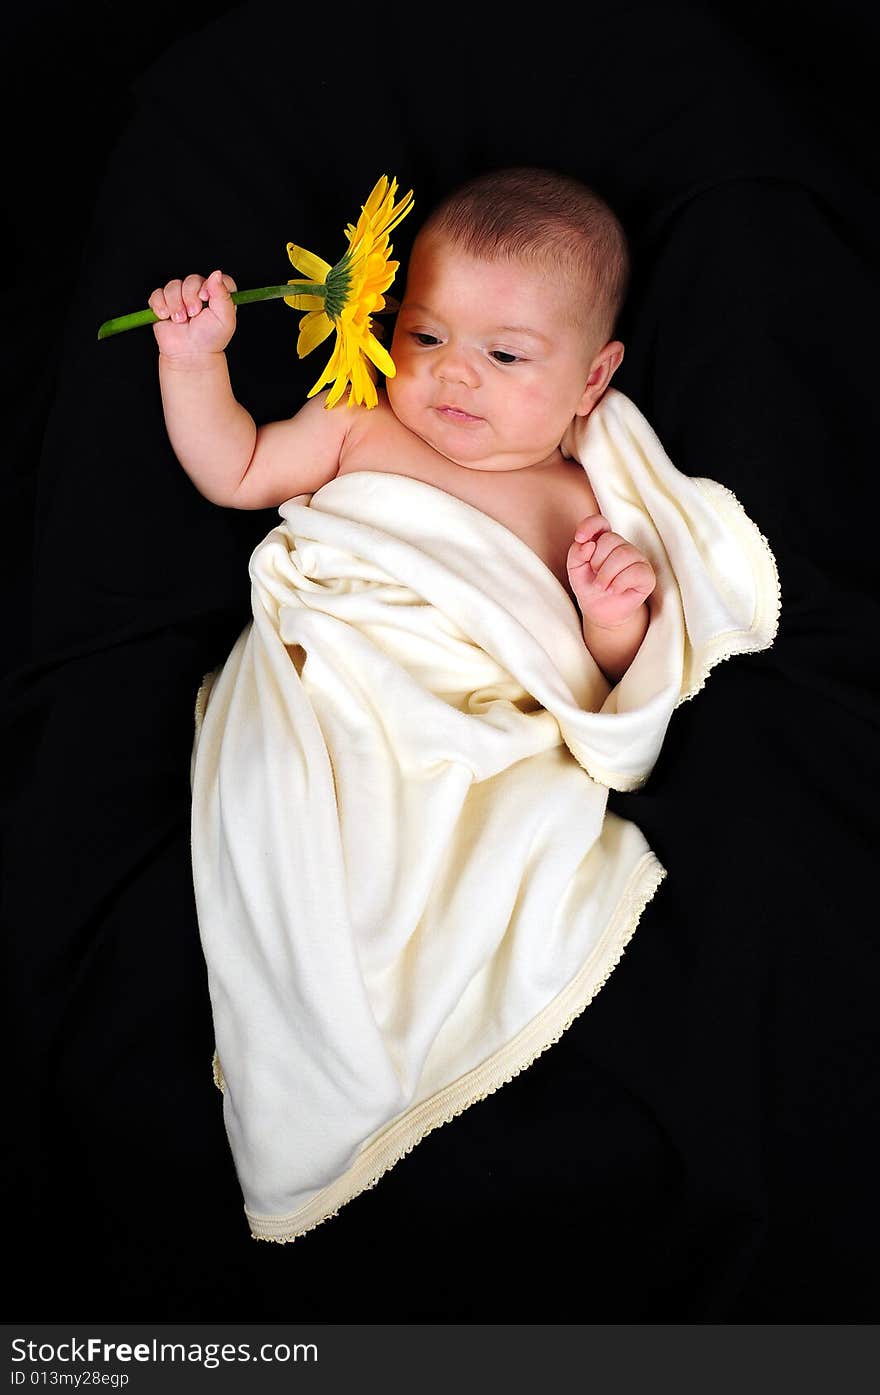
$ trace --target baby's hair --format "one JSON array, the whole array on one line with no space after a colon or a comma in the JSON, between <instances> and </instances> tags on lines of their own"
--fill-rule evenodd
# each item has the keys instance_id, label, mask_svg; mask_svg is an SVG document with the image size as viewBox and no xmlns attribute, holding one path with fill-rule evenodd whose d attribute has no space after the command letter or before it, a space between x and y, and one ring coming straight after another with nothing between
<instances>
[{"instance_id":1,"label":"baby's hair","mask_svg":"<svg viewBox=\"0 0 880 1395\"><path fill-rule=\"evenodd\" d=\"M471 255L489 260L510 259L564 271L583 289L572 308L576 321L600 339L600 348L611 336L627 292L631 263L627 237L620 221L606 201L582 181L547 169L523 166L498 170L477 176L447 195L430 213L419 234L442 233Z\"/></svg>"}]
</instances>

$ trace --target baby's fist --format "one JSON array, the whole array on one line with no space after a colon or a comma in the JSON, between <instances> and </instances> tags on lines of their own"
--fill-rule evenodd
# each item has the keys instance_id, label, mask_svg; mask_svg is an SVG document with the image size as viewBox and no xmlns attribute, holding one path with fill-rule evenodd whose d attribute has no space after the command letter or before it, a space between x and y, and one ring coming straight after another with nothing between
<instances>
[{"instance_id":1,"label":"baby's fist","mask_svg":"<svg viewBox=\"0 0 880 1395\"><path fill-rule=\"evenodd\" d=\"M652 592L656 584L656 577L651 565L638 548L611 530L608 521L600 515L586 517L579 525L567 556L567 568L569 580L585 619L602 628L613 628L628 620Z\"/></svg>"},{"instance_id":2,"label":"baby's fist","mask_svg":"<svg viewBox=\"0 0 880 1395\"><path fill-rule=\"evenodd\" d=\"M195 273L182 280L176 279L153 291L147 304L159 318L153 329L161 353L167 357L181 357L198 353L222 352L234 333L236 322L236 308L230 294L238 288L232 278L216 270L206 279Z\"/></svg>"}]
</instances>

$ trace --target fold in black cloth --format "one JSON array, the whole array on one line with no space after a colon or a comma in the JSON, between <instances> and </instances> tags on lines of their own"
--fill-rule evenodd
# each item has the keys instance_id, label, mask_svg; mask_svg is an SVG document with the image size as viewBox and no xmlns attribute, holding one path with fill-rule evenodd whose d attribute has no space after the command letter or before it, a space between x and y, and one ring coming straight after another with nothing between
<instances>
[{"instance_id":1,"label":"fold in black cloth","mask_svg":"<svg viewBox=\"0 0 880 1395\"><path fill-rule=\"evenodd\" d=\"M467 32L427 46L399 34L375 62L342 41L315 63L271 56L299 27L285 6L241 4L165 48L134 77L69 293L64 334L32 382L10 496L23 565L3 686L3 917L9 963L16 1152L7 1208L19 1315L58 1319L577 1322L854 1322L877 1316L877 963L872 930L878 613L873 575L877 409L871 361L878 305L872 248L879 199L863 170L864 116L805 102L805 79L719 16L695 7L581 6L540 61L534 37L469 15ZM189 870L189 758L196 687L250 618L247 558L276 515L219 510L197 493L173 456L163 426L151 330L97 343L98 323L137 306L168 277L223 266L242 288L285 279L288 238L326 255L381 171L416 189L417 213L394 236L404 260L420 213L461 177L509 162L550 164L592 182L621 212L637 268L621 329L628 351L615 383L645 412L678 469L726 483L769 539L779 564L784 606L774 649L724 663L703 692L679 709L648 785L609 804L641 827L669 873L610 982L559 1042L522 1075L427 1138L373 1189L292 1246L261 1245L249 1237L210 1070L213 1036ZM259 422L295 412L321 364L295 359L295 318L275 302L242 312L229 355L234 389ZM37 364L44 330L24 326L21 364ZM852 21L854 55L867 34Z\"/></svg>"}]
</instances>

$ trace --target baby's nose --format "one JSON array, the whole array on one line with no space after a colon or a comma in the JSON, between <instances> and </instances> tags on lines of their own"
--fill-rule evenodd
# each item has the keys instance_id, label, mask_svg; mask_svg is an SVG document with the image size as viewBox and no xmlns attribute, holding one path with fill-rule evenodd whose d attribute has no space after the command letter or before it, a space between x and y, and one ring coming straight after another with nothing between
<instances>
[{"instance_id":1,"label":"baby's nose","mask_svg":"<svg viewBox=\"0 0 880 1395\"><path fill-rule=\"evenodd\" d=\"M435 371L439 380L448 383L458 383L473 387L479 383L479 374L475 365L465 351L457 347L446 345L437 357L435 364Z\"/></svg>"}]
</instances>

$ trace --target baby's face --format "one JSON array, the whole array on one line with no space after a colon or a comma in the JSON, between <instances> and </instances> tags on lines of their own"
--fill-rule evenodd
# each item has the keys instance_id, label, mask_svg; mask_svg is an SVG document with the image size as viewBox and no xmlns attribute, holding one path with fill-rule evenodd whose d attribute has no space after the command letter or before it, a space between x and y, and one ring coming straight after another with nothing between
<instances>
[{"instance_id":1,"label":"baby's face","mask_svg":"<svg viewBox=\"0 0 880 1395\"><path fill-rule=\"evenodd\" d=\"M441 453L464 467L482 470L513 470L551 460L572 418L581 410L590 366L589 348L567 309L566 287L550 272L516 262L479 260L467 254L443 236L418 239L409 267L405 297L398 315L391 351L398 373L385 384L389 401L397 419Z\"/></svg>"}]
</instances>

